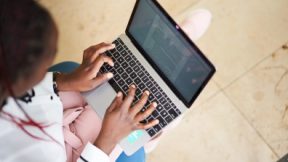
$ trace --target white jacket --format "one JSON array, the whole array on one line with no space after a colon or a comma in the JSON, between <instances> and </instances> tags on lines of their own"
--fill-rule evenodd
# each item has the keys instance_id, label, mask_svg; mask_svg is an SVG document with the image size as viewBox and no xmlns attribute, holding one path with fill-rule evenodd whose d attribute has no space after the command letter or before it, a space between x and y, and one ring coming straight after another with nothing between
<instances>
[{"instance_id":1,"label":"white jacket","mask_svg":"<svg viewBox=\"0 0 288 162\"><path fill-rule=\"evenodd\" d=\"M12 122L5 120L6 115L1 112L0 123L0 162L66 162L66 156L62 126L63 118L63 107L59 97L54 93L52 77L52 73L47 73L47 74L41 83L36 86L24 97L17 100L32 119L40 123L51 124L50 126L45 128L45 131L60 143L60 145L55 142L35 139L29 136ZM110 161L108 156L102 151L90 143L88 143L78 159L79 162L106 162ZM7 112L22 119L26 119L24 115L16 104L12 98L8 98L6 103L3 108L3 111ZM39 130L33 127L24 127L32 134L49 140L49 138Z\"/></svg>"}]
</instances>

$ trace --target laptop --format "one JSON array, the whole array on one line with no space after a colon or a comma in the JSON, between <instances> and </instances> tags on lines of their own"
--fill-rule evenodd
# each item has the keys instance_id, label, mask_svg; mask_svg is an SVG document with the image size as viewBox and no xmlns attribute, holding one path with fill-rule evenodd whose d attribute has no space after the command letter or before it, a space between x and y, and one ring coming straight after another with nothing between
<instances>
[{"instance_id":1,"label":"laptop","mask_svg":"<svg viewBox=\"0 0 288 162\"><path fill-rule=\"evenodd\" d=\"M154 119L159 119L159 124L147 130L136 130L122 140L119 144L127 155L131 155L140 148L163 129L191 107L192 104L215 72L215 68L210 62L160 5L156 0L137 0L135 5L127 27L125 33L120 35L113 43L117 46L115 49L106 52L105 54L114 60L114 67L104 64L100 71L101 73L112 72L115 76L110 80L94 90L83 93L84 97L102 119L103 118L107 107L108 108L118 91L122 91L125 96L131 84L135 84L137 88L134 102L137 102L145 90L150 90L149 98L144 108L140 111L144 111L154 100L158 104L155 111L142 122L148 122Z\"/></svg>"}]
</instances>

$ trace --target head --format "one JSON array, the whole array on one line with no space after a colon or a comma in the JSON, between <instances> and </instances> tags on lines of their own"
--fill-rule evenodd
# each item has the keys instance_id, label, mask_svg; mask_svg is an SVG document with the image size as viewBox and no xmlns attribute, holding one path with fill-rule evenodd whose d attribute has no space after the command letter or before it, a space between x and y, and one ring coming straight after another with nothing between
<instances>
[{"instance_id":1,"label":"head","mask_svg":"<svg viewBox=\"0 0 288 162\"><path fill-rule=\"evenodd\" d=\"M11 97L17 97L21 95L41 81L44 77L47 70L51 65L55 57L58 37L56 26L50 14L42 7L33 0L1 0L0 9L0 84L0 95L8 97L8 96L14 95L9 93L9 88L12 90L15 96Z\"/></svg>"}]
</instances>

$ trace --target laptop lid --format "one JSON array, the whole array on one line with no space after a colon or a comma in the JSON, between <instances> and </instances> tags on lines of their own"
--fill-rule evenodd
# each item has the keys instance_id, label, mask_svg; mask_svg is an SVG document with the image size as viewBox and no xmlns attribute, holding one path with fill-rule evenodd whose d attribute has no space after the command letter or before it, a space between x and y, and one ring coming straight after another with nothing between
<instances>
[{"instance_id":1,"label":"laptop lid","mask_svg":"<svg viewBox=\"0 0 288 162\"><path fill-rule=\"evenodd\" d=\"M137 0L133 11L126 29L126 33L136 47L171 89L182 102L189 108L215 72L215 68L190 39L186 35L160 5L156 0Z\"/></svg>"}]
</instances>

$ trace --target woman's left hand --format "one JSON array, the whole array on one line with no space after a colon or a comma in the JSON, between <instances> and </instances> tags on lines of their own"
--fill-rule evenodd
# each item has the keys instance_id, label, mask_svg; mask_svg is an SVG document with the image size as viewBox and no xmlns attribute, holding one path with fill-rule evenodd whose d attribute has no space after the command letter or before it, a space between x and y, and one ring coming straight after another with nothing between
<instances>
[{"instance_id":1,"label":"woman's left hand","mask_svg":"<svg viewBox=\"0 0 288 162\"><path fill-rule=\"evenodd\" d=\"M103 55L103 53L116 47L115 46L114 44L106 43L101 43L97 45L95 45L90 47L85 50L84 51L82 63L77 69L70 73L66 74L60 74L56 79L57 84L59 92L60 91L88 91L93 89L100 85L104 82L112 78L114 74L110 73L100 74L98 73L101 67L104 63L108 63L110 66L114 66L113 60L109 57L105 55Z\"/></svg>"}]
</instances>

